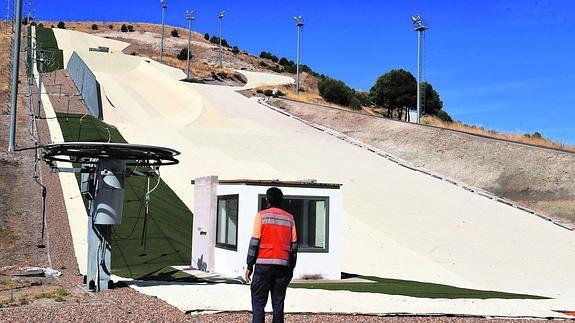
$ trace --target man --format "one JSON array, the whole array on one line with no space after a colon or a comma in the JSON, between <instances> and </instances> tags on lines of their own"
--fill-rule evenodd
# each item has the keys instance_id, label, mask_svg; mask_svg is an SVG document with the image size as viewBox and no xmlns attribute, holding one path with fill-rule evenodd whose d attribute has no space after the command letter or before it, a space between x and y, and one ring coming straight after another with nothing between
<instances>
[{"instance_id":1,"label":"man","mask_svg":"<svg viewBox=\"0 0 575 323\"><path fill-rule=\"evenodd\" d=\"M268 208L257 213L254 222L254 226L247 257L247 268L245 274L245 281L249 282L253 271L254 275L251 290L252 307L254 323L264 322L265 316L264 309L266 305L269 293L271 293L273 312L273 322L284 322L284 303L287 287L292 277L297 258L297 234L293 215L280 209L283 198L283 192L275 186L266 191L266 199ZM254 272L252 267L256 265Z\"/></svg>"}]
</instances>

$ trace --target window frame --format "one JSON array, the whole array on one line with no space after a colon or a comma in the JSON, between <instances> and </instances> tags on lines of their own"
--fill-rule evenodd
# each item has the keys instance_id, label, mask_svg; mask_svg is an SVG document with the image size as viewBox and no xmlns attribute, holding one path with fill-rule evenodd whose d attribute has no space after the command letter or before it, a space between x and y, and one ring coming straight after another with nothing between
<instances>
[{"instance_id":1,"label":"window frame","mask_svg":"<svg viewBox=\"0 0 575 323\"><path fill-rule=\"evenodd\" d=\"M283 198L285 199L314 200L320 200L325 201L326 205L325 235L326 235L325 247L320 249L321 248L316 248L304 247L298 242L298 253L329 253L330 229L330 196L302 195L284 195ZM266 195L264 194L258 194L258 210L261 211L263 210L262 199L265 199Z\"/></svg>"},{"instance_id":2,"label":"window frame","mask_svg":"<svg viewBox=\"0 0 575 323\"><path fill-rule=\"evenodd\" d=\"M239 200L239 194L231 194L227 195L221 195L217 196L216 213L216 228L215 243L215 247L228 250L237 251L238 249L238 236L239 220L240 222L239 215L239 211L240 207ZM220 216L220 201L225 200L232 200L236 199L238 203L237 212L237 220L235 234L236 232L236 243L235 245L227 243L218 242L218 237L220 230L219 224L220 224L219 220ZM225 226L227 228L229 217L226 217L226 221ZM227 241L228 236L228 232L226 229L226 235L225 240Z\"/></svg>"}]
</instances>

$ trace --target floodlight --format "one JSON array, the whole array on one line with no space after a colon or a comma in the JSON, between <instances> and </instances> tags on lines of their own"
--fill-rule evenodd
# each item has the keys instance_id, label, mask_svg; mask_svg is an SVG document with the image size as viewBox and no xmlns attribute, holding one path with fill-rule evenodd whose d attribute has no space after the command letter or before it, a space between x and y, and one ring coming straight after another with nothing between
<instances>
[{"instance_id":1,"label":"floodlight","mask_svg":"<svg viewBox=\"0 0 575 323\"><path fill-rule=\"evenodd\" d=\"M224 15L225 11L221 11L218 16L219 19L220 17L220 19L224 17Z\"/></svg>"},{"instance_id":2,"label":"floodlight","mask_svg":"<svg viewBox=\"0 0 575 323\"><path fill-rule=\"evenodd\" d=\"M193 10L186 10L186 20L195 20L195 11Z\"/></svg>"},{"instance_id":3,"label":"floodlight","mask_svg":"<svg viewBox=\"0 0 575 323\"><path fill-rule=\"evenodd\" d=\"M160 0L162 7L163 8L167 8L167 4L166 0Z\"/></svg>"},{"instance_id":4,"label":"floodlight","mask_svg":"<svg viewBox=\"0 0 575 323\"><path fill-rule=\"evenodd\" d=\"M299 26L303 26L304 22L303 23L303 17L301 15L296 17L294 15L294 19L296 20L296 25Z\"/></svg>"}]
</instances>

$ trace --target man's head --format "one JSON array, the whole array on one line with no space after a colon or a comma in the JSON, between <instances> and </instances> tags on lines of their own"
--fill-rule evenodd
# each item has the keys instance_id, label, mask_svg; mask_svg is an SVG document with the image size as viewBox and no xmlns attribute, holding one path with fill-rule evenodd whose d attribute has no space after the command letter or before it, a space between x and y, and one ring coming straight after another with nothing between
<instances>
[{"instance_id":1,"label":"man's head","mask_svg":"<svg viewBox=\"0 0 575 323\"><path fill-rule=\"evenodd\" d=\"M270 207L280 207L283 199L283 194L281 190L279 188L275 187L270 187L266 192L266 198L268 203Z\"/></svg>"}]
</instances>

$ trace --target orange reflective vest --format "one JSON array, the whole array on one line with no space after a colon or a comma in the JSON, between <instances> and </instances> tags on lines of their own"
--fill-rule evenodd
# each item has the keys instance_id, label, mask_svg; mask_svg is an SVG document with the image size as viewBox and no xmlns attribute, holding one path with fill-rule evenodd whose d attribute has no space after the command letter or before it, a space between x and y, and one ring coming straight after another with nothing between
<instances>
[{"instance_id":1,"label":"orange reflective vest","mask_svg":"<svg viewBox=\"0 0 575 323\"><path fill-rule=\"evenodd\" d=\"M260 240L256 264L267 264L289 266L290 258L290 254L292 251L292 245L297 243L297 235L293 216L289 213L278 208L271 208L258 212L255 223L253 237L258 238L258 232ZM257 228L258 224L258 216L259 218L259 228Z\"/></svg>"}]
</instances>

